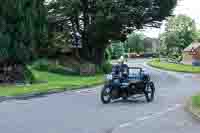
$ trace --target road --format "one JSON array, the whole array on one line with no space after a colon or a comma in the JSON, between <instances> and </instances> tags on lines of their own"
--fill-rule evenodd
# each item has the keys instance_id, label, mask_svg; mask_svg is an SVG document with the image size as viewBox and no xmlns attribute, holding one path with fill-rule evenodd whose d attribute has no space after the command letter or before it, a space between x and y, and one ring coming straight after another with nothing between
<instances>
[{"instance_id":1,"label":"road","mask_svg":"<svg viewBox=\"0 0 200 133\"><path fill-rule=\"evenodd\" d=\"M143 65L146 60L140 59L138 60L130 60L128 65L134 66L136 64L145 68L151 75L152 79L155 83L156 89L156 97L154 102L147 104L144 98L135 99L131 99L127 101L123 101L119 100L107 105L102 104L99 97L101 87L72 92L67 92L29 99L14 100L6 101L0 103L0 132L3 133L131 133L135 132L144 133L199 133L200 129L199 122L190 117L192 116L183 109L187 98L200 90L200 88L198 76L194 76L190 74L185 74L171 73L154 70Z\"/></svg>"}]
</instances>

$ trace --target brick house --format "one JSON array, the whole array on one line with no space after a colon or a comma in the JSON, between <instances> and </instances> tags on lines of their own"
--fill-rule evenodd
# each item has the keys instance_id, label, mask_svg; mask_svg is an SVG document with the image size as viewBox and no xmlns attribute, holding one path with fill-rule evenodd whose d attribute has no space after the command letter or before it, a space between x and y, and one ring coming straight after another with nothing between
<instances>
[{"instance_id":1,"label":"brick house","mask_svg":"<svg viewBox=\"0 0 200 133\"><path fill-rule=\"evenodd\" d=\"M200 44L199 42L195 42L193 43L186 48L184 49L183 54L183 59L182 63L187 64L193 65L196 66L200 66Z\"/></svg>"}]
</instances>

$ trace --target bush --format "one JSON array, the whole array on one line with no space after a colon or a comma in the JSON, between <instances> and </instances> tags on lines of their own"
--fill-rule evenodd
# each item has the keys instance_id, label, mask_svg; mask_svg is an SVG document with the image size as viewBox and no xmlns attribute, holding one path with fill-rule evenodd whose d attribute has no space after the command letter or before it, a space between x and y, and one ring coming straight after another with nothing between
<instances>
[{"instance_id":1,"label":"bush","mask_svg":"<svg viewBox=\"0 0 200 133\"><path fill-rule=\"evenodd\" d=\"M112 69L112 64L110 62L106 62L102 64L102 68L104 73L110 73Z\"/></svg>"},{"instance_id":2,"label":"bush","mask_svg":"<svg viewBox=\"0 0 200 133\"><path fill-rule=\"evenodd\" d=\"M32 73L30 69L26 67L24 72L25 82L34 83L36 80L33 73Z\"/></svg>"},{"instance_id":3,"label":"bush","mask_svg":"<svg viewBox=\"0 0 200 133\"><path fill-rule=\"evenodd\" d=\"M38 70L48 70L51 64L47 59L40 59L36 61L32 64L32 68Z\"/></svg>"},{"instance_id":4,"label":"bush","mask_svg":"<svg viewBox=\"0 0 200 133\"><path fill-rule=\"evenodd\" d=\"M44 71L48 71L53 73L64 74L70 74L70 75L74 74L78 74L78 71L73 69L64 67L58 64L55 63L57 62L50 61L46 59L42 59L38 60L32 64L31 68L36 69L34 70Z\"/></svg>"},{"instance_id":5,"label":"bush","mask_svg":"<svg viewBox=\"0 0 200 133\"><path fill-rule=\"evenodd\" d=\"M105 73L106 74L111 72L112 68L112 64L109 62L108 61L104 62L101 66L96 66L96 72L99 73Z\"/></svg>"}]
</instances>

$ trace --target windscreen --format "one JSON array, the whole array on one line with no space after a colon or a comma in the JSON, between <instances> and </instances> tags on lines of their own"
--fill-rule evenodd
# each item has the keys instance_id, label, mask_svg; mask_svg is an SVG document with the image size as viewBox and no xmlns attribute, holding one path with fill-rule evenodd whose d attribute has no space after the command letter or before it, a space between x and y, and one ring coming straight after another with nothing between
<instances>
[{"instance_id":1,"label":"windscreen","mask_svg":"<svg viewBox=\"0 0 200 133\"><path fill-rule=\"evenodd\" d=\"M131 69L129 70L130 74L135 74L133 75L137 74L140 74L141 70L142 69L137 68L139 69L134 68L136 69Z\"/></svg>"}]
</instances>

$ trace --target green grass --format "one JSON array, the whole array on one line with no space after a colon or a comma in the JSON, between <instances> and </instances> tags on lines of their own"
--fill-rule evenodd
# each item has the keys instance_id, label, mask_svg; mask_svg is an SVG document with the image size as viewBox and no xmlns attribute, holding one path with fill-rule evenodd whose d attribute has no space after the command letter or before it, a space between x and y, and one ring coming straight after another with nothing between
<instances>
[{"instance_id":1,"label":"green grass","mask_svg":"<svg viewBox=\"0 0 200 133\"><path fill-rule=\"evenodd\" d=\"M197 108L198 108L200 112L200 93L199 95L193 96L192 99L192 105Z\"/></svg>"},{"instance_id":2,"label":"green grass","mask_svg":"<svg viewBox=\"0 0 200 133\"><path fill-rule=\"evenodd\" d=\"M149 62L148 61L148 65L149 65L153 67L165 70L173 71L178 72L193 73L200 73L200 67L195 67L191 65L175 64L171 63L161 62L157 59L155 59L153 60Z\"/></svg>"},{"instance_id":3,"label":"green grass","mask_svg":"<svg viewBox=\"0 0 200 133\"><path fill-rule=\"evenodd\" d=\"M188 102L186 108L186 110L187 108L189 112L193 114L193 117L199 119L200 117L200 94L198 94L192 97L191 98Z\"/></svg>"},{"instance_id":4,"label":"green grass","mask_svg":"<svg viewBox=\"0 0 200 133\"><path fill-rule=\"evenodd\" d=\"M87 87L101 84L105 81L104 80L103 74L94 76L84 76L72 75L68 75L52 73L46 71L42 71L32 70L33 73L38 81L47 81L43 83L41 83L28 85L22 86L11 85L7 86L8 85L2 86L0 86L0 96L13 96L26 94L38 92L40 93L47 92L51 90L60 90L60 91L68 89L70 90L73 89L77 89L83 87Z\"/></svg>"}]
</instances>

